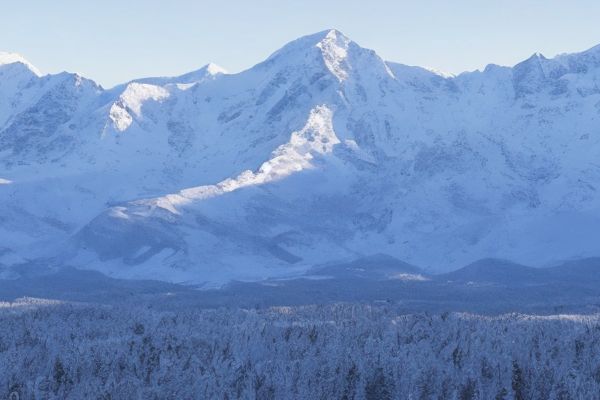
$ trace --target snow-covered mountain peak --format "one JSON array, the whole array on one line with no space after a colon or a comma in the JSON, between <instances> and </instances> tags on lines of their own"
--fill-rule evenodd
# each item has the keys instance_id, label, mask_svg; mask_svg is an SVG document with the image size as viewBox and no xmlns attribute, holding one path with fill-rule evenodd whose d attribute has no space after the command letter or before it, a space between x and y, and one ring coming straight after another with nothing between
<instances>
[{"instance_id":1,"label":"snow-covered mountain peak","mask_svg":"<svg viewBox=\"0 0 600 400\"><path fill-rule=\"evenodd\" d=\"M341 81L347 79L348 75L347 67L344 65L348 56L348 48L351 41L346 36L335 30L330 30L321 41L320 41L315 45L321 50L325 63L330 71Z\"/></svg>"},{"instance_id":2,"label":"snow-covered mountain peak","mask_svg":"<svg viewBox=\"0 0 600 400\"><path fill-rule=\"evenodd\" d=\"M343 71L339 71L339 66L347 56L348 48L352 41L340 32L334 29L330 29L309 35L301 37L286 44L281 48L275 52L262 64L269 65L273 65L281 62L299 64L305 63L308 65L318 62L325 61L326 65L335 73L343 73Z\"/></svg>"},{"instance_id":3,"label":"snow-covered mountain peak","mask_svg":"<svg viewBox=\"0 0 600 400\"><path fill-rule=\"evenodd\" d=\"M142 106L145 102L150 100L159 101L163 100L169 97L169 91L162 87L156 85L145 83L132 82L128 84L116 102L112 104L109 113L109 117L112 121L114 126L117 131L121 132L127 129L132 124L134 117L141 117L142 111Z\"/></svg>"},{"instance_id":4,"label":"snow-covered mountain peak","mask_svg":"<svg viewBox=\"0 0 600 400\"><path fill-rule=\"evenodd\" d=\"M591 74L588 78L580 79L582 75L595 71L594 75L600 73L600 45L583 52L559 55L553 58L547 58L540 53L535 53L526 60L513 66L513 80L516 96L521 97L538 93L544 90L553 95L559 95L569 91L567 81L579 80L576 90L580 93L596 93L594 79Z\"/></svg>"},{"instance_id":5,"label":"snow-covered mountain peak","mask_svg":"<svg viewBox=\"0 0 600 400\"><path fill-rule=\"evenodd\" d=\"M350 40L338 31L332 29L304 36L289 42L269 56L265 62L267 64L271 64L279 60L298 61L299 57L301 59L319 54L314 50L321 49L335 50L335 46L330 45L337 42L341 47L346 47Z\"/></svg>"},{"instance_id":6,"label":"snow-covered mountain peak","mask_svg":"<svg viewBox=\"0 0 600 400\"><path fill-rule=\"evenodd\" d=\"M32 72L39 77L42 76L41 72L21 55L16 53L4 52L0 52L0 66L18 63L24 65Z\"/></svg>"},{"instance_id":7,"label":"snow-covered mountain peak","mask_svg":"<svg viewBox=\"0 0 600 400\"><path fill-rule=\"evenodd\" d=\"M141 109L143 102L150 99L155 100L160 100L165 98L169 95L168 91L161 87L156 85L137 83L135 82L128 85L126 90L121 94L120 98L124 105L133 111L138 117L141 113Z\"/></svg>"},{"instance_id":8,"label":"snow-covered mountain peak","mask_svg":"<svg viewBox=\"0 0 600 400\"><path fill-rule=\"evenodd\" d=\"M305 36L288 43L274 53L263 62L251 69L255 72L266 72L280 77L284 76L288 77L295 71L309 77L309 81L314 82L328 76L344 86L348 87L347 93L356 93L361 91L361 87L349 88L361 81L379 81L394 77L392 72L381 58L373 50L362 47L339 31L334 29L324 31ZM328 79L319 81L319 85L324 84Z\"/></svg>"},{"instance_id":9,"label":"snow-covered mountain peak","mask_svg":"<svg viewBox=\"0 0 600 400\"><path fill-rule=\"evenodd\" d=\"M436 75L445 79L453 78L457 76L456 75L452 73L446 72L436 68L430 67L424 67L426 70Z\"/></svg>"},{"instance_id":10,"label":"snow-covered mountain peak","mask_svg":"<svg viewBox=\"0 0 600 400\"><path fill-rule=\"evenodd\" d=\"M211 62L204 66L203 69L205 69L208 74L212 75L223 74L228 74L227 70L216 64Z\"/></svg>"},{"instance_id":11,"label":"snow-covered mountain peak","mask_svg":"<svg viewBox=\"0 0 600 400\"><path fill-rule=\"evenodd\" d=\"M546 58L542 55L541 54L536 52L526 59L516 64L514 67L524 66L539 65L541 64L542 60L546 60Z\"/></svg>"},{"instance_id":12,"label":"snow-covered mountain peak","mask_svg":"<svg viewBox=\"0 0 600 400\"><path fill-rule=\"evenodd\" d=\"M163 81L155 81L154 84L165 84L169 83L188 84L198 83L214 79L218 76L229 73L225 69L218 65L214 63L209 63L197 70L181 75L175 77L167 78L163 78L162 77ZM157 80L161 78L153 78ZM148 81L147 83L153 83Z\"/></svg>"}]
</instances>

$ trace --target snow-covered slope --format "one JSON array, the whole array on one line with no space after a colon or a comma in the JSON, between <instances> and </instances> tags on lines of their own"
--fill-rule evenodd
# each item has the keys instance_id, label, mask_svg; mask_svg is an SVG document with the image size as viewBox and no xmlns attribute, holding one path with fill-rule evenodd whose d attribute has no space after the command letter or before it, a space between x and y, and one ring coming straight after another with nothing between
<instances>
[{"instance_id":1,"label":"snow-covered slope","mask_svg":"<svg viewBox=\"0 0 600 400\"><path fill-rule=\"evenodd\" d=\"M334 29L294 40L259 64L241 73L228 74L213 64L181 77L140 79L107 90L76 74L41 75L24 60L7 56L0 69L0 267L36 260L101 270L118 277L157 278L172 281L217 284L233 279L249 280L299 274L319 264L382 253L434 271L450 270L488 256L531 265L545 265L571 258L600 256L600 204L597 191L600 186L600 48L549 59L537 54L513 67L489 66L484 70L449 76L426 69L387 62Z\"/></svg>"}]
</instances>

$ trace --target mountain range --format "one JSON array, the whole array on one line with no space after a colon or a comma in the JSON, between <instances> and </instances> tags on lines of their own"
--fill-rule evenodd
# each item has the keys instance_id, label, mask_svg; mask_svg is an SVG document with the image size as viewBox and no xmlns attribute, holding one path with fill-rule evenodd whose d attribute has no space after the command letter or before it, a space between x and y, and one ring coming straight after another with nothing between
<instances>
[{"instance_id":1,"label":"mountain range","mask_svg":"<svg viewBox=\"0 0 600 400\"><path fill-rule=\"evenodd\" d=\"M98 271L116 278L153 279L213 287L233 280L250 281L301 276L326 263L347 263L384 253L377 273L386 273L386 257L402 260L406 266L417 265L429 272L446 272L471 263L456 279L467 279L479 259L498 258L536 267L556 265L571 260L600 256L600 45L580 53L560 55L549 60L539 53L512 67L489 65L484 69L452 76L417 67L388 62L334 29L296 39L250 69L231 75L213 63L182 76L145 78L107 89L75 73L43 75L20 55L0 52L0 277L15 279L24 268L40 265L58 269L67 266Z\"/></svg>"}]
</instances>

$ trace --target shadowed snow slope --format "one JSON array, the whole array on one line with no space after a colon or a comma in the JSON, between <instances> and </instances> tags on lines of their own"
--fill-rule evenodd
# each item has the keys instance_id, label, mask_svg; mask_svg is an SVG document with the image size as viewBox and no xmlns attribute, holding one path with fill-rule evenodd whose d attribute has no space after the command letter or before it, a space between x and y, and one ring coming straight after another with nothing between
<instances>
[{"instance_id":1,"label":"shadowed snow slope","mask_svg":"<svg viewBox=\"0 0 600 400\"><path fill-rule=\"evenodd\" d=\"M241 73L229 74L213 64L179 77L144 78L107 90L77 74L40 75L23 57L0 53L0 184L0 269L5 276L14 276L11 266L42 260L53 265L95 269L123 278L147 278L218 285L228 281L296 276L327 262L358 259L378 252L433 271L450 270L486 257L500 258L538 267L567 259L599 256L600 212L600 164L597 160L600 149L600 49L548 59L537 54L513 67L489 66L484 70L449 76L421 68L383 61L374 51L363 48L334 29L295 40L271 55L267 60Z\"/></svg>"}]
</instances>

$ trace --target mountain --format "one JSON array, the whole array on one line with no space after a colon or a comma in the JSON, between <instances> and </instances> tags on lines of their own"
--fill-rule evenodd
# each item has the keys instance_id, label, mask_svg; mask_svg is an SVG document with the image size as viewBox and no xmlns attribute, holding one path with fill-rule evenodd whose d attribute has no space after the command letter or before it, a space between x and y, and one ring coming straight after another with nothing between
<instances>
[{"instance_id":1,"label":"mountain","mask_svg":"<svg viewBox=\"0 0 600 400\"><path fill-rule=\"evenodd\" d=\"M148 84L162 86L160 85L173 84L186 85L199 83L207 80L211 80L222 74L228 73L225 69L213 63L209 63L200 69L174 77L151 77L136 79L127 83L127 84L119 85L111 90L114 92L119 92L125 89L128 84L134 83Z\"/></svg>"},{"instance_id":2,"label":"mountain","mask_svg":"<svg viewBox=\"0 0 600 400\"><path fill-rule=\"evenodd\" d=\"M292 41L253 68L231 75L212 65L180 77L139 79L107 90L88 79L69 73L42 76L22 58L0 57L0 117L0 265L4 277L14 277L20 267L44 263L52 267L70 266L101 271L117 278L155 279L215 286L233 279L244 281L299 276L317 266L382 253L432 272L448 271L483 258L511 259L516 263L537 266L556 264L562 260L599 256L600 212L600 165L597 160L600 143L600 47L549 59L537 54L513 67L492 66L454 76L386 61L333 29Z\"/></svg>"},{"instance_id":3,"label":"mountain","mask_svg":"<svg viewBox=\"0 0 600 400\"><path fill-rule=\"evenodd\" d=\"M482 259L468 265L452 272L435 276L438 280L461 283L474 284L472 283L494 284L507 285L511 286L539 284L548 282L549 269L543 268L534 268L514 263L506 260L494 259Z\"/></svg>"},{"instance_id":4,"label":"mountain","mask_svg":"<svg viewBox=\"0 0 600 400\"><path fill-rule=\"evenodd\" d=\"M317 277L324 277L330 279L342 279L379 280L422 281L427 279L423 271L418 267L408 264L388 255L380 254L374 254L356 259L349 262L335 263L315 267L307 273Z\"/></svg>"}]
</instances>

